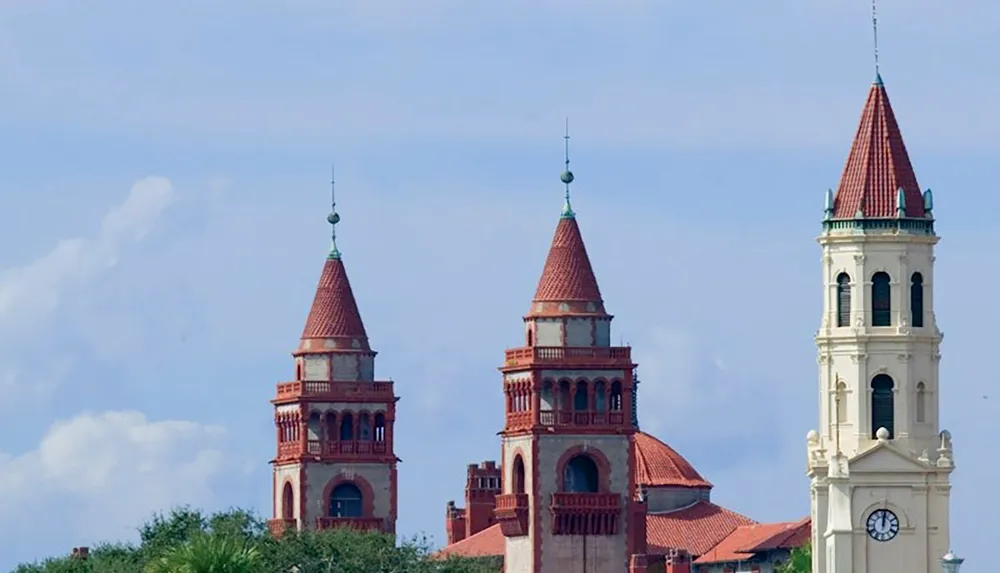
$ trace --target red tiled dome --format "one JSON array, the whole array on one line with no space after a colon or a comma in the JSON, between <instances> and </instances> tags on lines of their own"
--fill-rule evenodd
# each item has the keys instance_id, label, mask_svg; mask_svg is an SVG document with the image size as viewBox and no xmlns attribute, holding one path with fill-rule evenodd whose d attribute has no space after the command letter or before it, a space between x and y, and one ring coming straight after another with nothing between
<instances>
[{"instance_id":1,"label":"red tiled dome","mask_svg":"<svg viewBox=\"0 0 1000 573\"><path fill-rule=\"evenodd\" d=\"M667 486L701 488L712 488L711 484L702 478L689 462L669 446L651 435L639 431L634 437L634 445L636 461L635 468L635 480L638 485L649 487L662 487Z\"/></svg>"}]
</instances>

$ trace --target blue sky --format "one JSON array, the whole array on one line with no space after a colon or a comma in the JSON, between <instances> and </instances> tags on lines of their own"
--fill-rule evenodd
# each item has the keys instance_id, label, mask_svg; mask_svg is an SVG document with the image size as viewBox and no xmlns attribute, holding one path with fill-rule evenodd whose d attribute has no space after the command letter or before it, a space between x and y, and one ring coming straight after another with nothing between
<instances>
[{"instance_id":1,"label":"blue sky","mask_svg":"<svg viewBox=\"0 0 1000 573\"><path fill-rule=\"evenodd\" d=\"M760 520L796 519L808 513L804 434L816 423L815 333L820 321L818 228L826 189L836 185L873 75L868 2L562 0L355 2L310 0L161 2L10 0L0 8L0 378L0 568L103 539L128 538L150 511L185 502L212 509L237 505L269 512L274 431L270 404L275 383L293 375L291 359L328 246L328 171L337 161L341 248L378 359L377 374L398 381L401 532L443 535L443 503L462 496L465 463L498 458L503 406L498 372L504 348L517 343L561 205L562 118L572 118L575 208L619 339L632 344L641 369L640 424L678 449L715 485L715 501ZM992 530L975 527L977 516L1000 513L990 438L1000 431L1000 395L993 396L993 323L1000 319L993 297L1000 197L989 190L1000 174L995 65L1000 15L988 1L887 0L880 6L882 71L922 187L934 188L940 235L936 290L937 316L945 335L942 366L943 420L954 436L953 546L971 562L986 563Z\"/></svg>"}]
</instances>

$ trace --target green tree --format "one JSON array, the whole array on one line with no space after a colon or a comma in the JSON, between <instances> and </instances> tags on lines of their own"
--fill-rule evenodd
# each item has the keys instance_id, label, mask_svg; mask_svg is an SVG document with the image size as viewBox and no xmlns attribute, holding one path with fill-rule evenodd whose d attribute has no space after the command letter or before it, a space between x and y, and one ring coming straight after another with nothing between
<instances>
[{"instance_id":1,"label":"green tree","mask_svg":"<svg viewBox=\"0 0 1000 573\"><path fill-rule=\"evenodd\" d=\"M807 543L806 545L793 549L791 553L788 561L778 568L778 573L811 573L812 569L812 557L811 544Z\"/></svg>"},{"instance_id":2,"label":"green tree","mask_svg":"<svg viewBox=\"0 0 1000 573\"><path fill-rule=\"evenodd\" d=\"M197 534L187 541L167 549L149 561L145 568L146 573L254 573L263 572L263 563L257 550L253 545L230 535Z\"/></svg>"},{"instance_id":3,"label":"green tree","mask_svg":"<svg viewBox=\"0 0 1000 573\"><path fill-rule=\"evenodd\" d=\"M189 507L180 507L167 514L156 514L138 529L138 544L118 543L97 545L91 549L87 561L63 557L19 566L13 573L217 573L403 573L497 573L501 568L499 559L434 558L426 538L412 538L397 545L393 537L377 533L338 529L323 531L290 531L278 538L269 535L265 522L252 513L237 509L206 515Z\"/></svg>"}]
</instances>

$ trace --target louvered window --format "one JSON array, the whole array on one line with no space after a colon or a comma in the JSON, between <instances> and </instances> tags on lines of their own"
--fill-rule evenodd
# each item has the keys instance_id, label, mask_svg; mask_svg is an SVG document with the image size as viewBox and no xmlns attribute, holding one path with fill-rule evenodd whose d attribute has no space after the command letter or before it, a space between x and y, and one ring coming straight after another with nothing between
<instances>
[{"instance_id":1,"label":"louvered window","mask_svg":"<svg viewBox=\"0 0 1000 573\"><path fill-rule=\"evenodd\" d=\"M851 306L851 288L850 284L851 280L849 275L845 273L841 273L837 279L837 327L850 326Z\"/></svg>"},{"instance_id":2,"label":"louvered window","mask_svg":"<svg viewBox=\"0 0 1000 573\"><path fill-rule=\"evenodd\" d=\"M891 295L890 278L888 274L884 272L877 272L872 279L872 326L891 326Z\"/></svg>"},{"instance_id":3,"label":"louvered window","mask_svg":"<svg viewBox=\"0 0 1000 573\"><path fill-rule=\"evenodd\" d=\"M871 382L872 392L871 398L872 414L871 436L875 439L877 430L883 427L888 430L890 439L894 437L894 397L893 393L894 381L889 375L879 374Z\"/></svg>"}]
</instances>

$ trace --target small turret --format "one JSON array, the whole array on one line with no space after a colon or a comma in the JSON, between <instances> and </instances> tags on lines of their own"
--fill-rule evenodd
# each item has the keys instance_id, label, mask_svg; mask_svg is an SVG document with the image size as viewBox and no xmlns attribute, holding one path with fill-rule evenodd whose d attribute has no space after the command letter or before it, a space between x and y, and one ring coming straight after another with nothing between
<instances>
[{"instance_id":1,"label":"small turret","mask_svg":"<svg viewBox=\"0 0 1000 573\"><path fill-rule=\"evenodd\" d=\"M928 188L923 194L923 201L925 214L929 218L933 218L933 195L931 189Z\"/></svg>"},{"instance_id":2,"label":"small turret","mask_svg":"<svg viewBox=\"0 0 1000 573\"><path fill-rule=\"evenodd\" d=\"M906 198L904 190L902 187L897 189L897 212L896 214L897 218L906 218Z\"/></svg>"}]
</instances>

